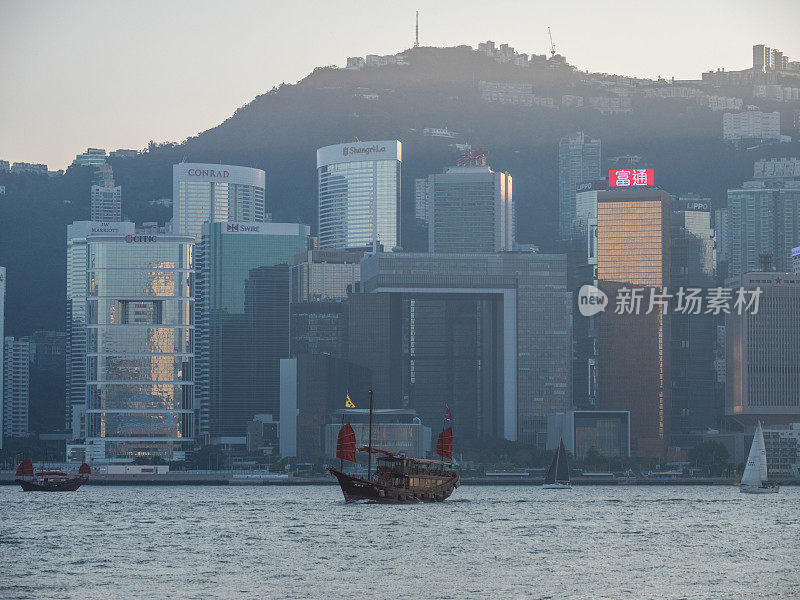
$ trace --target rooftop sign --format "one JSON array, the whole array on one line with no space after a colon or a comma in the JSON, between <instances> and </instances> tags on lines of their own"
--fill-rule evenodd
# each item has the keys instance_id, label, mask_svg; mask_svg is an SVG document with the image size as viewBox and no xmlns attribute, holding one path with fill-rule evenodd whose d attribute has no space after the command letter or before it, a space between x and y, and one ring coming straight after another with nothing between
<instances>
[{"instance_id":1,"label":"rooftop sign","mask_svg":"<svg viewBox=\"0 0 800 600\"><path fill-rule=\"evenodd\" d=\"M622 169L620 170L609 170L608 183L609 187L642 187L654 185L654 169Z\"/></svg>"}]
</instances>

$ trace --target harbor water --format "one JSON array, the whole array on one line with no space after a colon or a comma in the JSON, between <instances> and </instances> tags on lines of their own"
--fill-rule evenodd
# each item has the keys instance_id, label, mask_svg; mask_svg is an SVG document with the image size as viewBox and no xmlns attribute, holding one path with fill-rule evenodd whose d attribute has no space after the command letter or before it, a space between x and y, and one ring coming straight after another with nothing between
<instances>
[{"instance_id":1,"label":"harbor water","mask_svg":"<svg viewBox=\"0 0 800 600\"><path fill-rule=\"evenodd\" d=\"M402 505L344 504L338 486L284 487L88 486L74 493L24 493L14 486L0 486L0 597L42 599L171 598L696 598L792 598L800 594L800 488L785 488L775 495L746 495L731 486L592 486L563 491L521 486L462 486L443 504Z\"/></svg>"}]
</instances>

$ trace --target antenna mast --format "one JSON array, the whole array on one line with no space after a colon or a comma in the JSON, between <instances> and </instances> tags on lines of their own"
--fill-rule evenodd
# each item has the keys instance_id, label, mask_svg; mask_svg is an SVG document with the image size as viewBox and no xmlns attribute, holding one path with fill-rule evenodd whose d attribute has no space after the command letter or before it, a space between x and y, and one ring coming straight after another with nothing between
<instances>
[{"instance_id":1,"label":"antenna mast","mask_svg":"<svg viewBox=\"0 0 800 600\"><path fill-rule=\"evenodd\" d=\"M417 9L416 14L416 18L415 35L415 39L414 48L419 47L419 12Z\"/></svg>"}]
</instances>

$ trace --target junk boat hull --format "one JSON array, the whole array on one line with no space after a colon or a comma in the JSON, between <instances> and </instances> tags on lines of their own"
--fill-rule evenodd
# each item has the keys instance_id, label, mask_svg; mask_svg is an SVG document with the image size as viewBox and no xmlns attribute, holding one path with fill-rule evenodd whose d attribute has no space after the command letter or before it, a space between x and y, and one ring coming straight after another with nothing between
<instances>
[{"instance_id":1,"label":"junk boat hull","mask_svg":"<svg viewBox=\"0 0 800 600\"><path fill-rule=\"evenodd\" d=\"M50 492L69 491L77 491L88 479L88 477L80 477L76 478L72 478L60 481L41 481L17 479L16 482L21 486L23 491L46 491Z\"/></svg>"},{"instance_id":2,"label":"junk boat hull","mask_svg":"<svg viewBox=\"0 0 800 600\"><path fill-rule=\"evenodd\" d=\"M334 468L329 467L328 470L337 478L346 502L365 500L388 504L407 504L423 502L441 502L447 499L460 484L460 480L457 474L444 477L418 477L414 478L422 480L419 485L412 487L407 487L383 484L344 473Z\"/></svg>"}]
</instances>

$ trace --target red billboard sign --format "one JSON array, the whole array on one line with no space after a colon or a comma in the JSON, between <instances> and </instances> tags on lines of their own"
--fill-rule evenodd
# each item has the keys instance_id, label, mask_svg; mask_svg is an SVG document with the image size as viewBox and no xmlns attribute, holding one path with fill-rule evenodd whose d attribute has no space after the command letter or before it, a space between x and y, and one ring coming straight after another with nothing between
<instances>
[{"instance_id":1,"label":"red billboard sign","mask_svg":"<svg viewBox=\"0 0 800 600\"><path fill-rule=\"evenodd\" d=\"M654 186L654 169L623 169L621 170L609 170L608 181L609 187Z\"/></svg>"}]
</instances>

